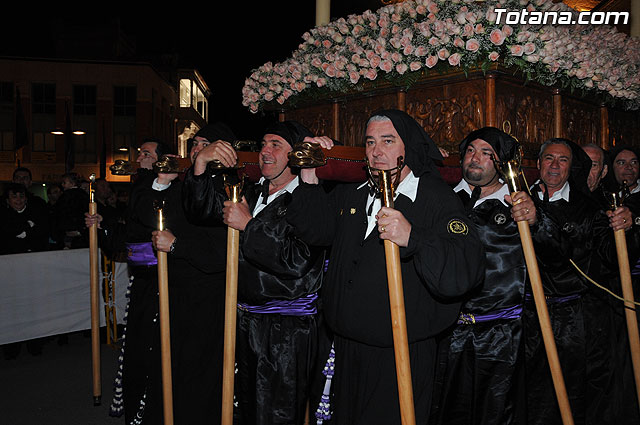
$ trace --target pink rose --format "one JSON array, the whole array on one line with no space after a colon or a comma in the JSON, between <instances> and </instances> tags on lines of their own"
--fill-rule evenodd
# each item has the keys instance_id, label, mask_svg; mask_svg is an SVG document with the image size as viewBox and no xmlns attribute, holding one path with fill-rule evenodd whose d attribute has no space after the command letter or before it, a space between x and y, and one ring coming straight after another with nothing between
<instances>
[{"instance_id":1,"label":"pink rose","mask_svg":"<svg viewBox=\"0 0 640 425\"><path fill-rule=\"evenodd\" d=\"M390 72L391 71L393 67L393 63L389 60L385 60L381 62L379 66L380 69L386 72Z\"/></svg>"},{"instance_id":2,"label":"pink rose","mask_svg":"<svg viewBox=\"0 0 640 425\"><path fill-rule=\"evenodd\" d=\"M322 46L327 49L331 47L332 45L331 41L329 40L326 40L322 41Z\"/></svg>"},{"instance_id":3,"label":"pink rose","mask_svg":"<svg viewBox=\"0 0 640 425\"><path fill-rule=\"evenodd\" d=\"M364 76L366 78L372 81L376 79L377 77L377 71L374 69L369 69Z\"/></svg>"},{"instance_id":4,"label":"pink rose","mask_svg":"<svg viewBox=\"0 0 640 425\"><path fill-rule=\"evenodd\" d=\"M525 60L531 63L537 63L539 60L539 55L537 54L533 54L531 55L526 55L524 56Z\"/></svg>"},{"instance_id":5,"label":"pink rose","mask_svg":"<svg viewBox=\"0 0 640 425\"><path fill-rule=\"evenodd\" d=\"M317 87L322 87L326 85L326 79L322 77L321 77L317 79L316 83Z\"/></svg>"},{"instance_id":6,"label":"pink rose","mask_svg":"<svg viewBox=\"0 0 640 425\"><path fill-rule=\"evenodd\" d=\"M422 67L422 64L420 62L414 61L409 64L409 69L414 72L418 70Z\"/></svg>"},{"instance_id":7,"label":"pink rose","mask_svg":"<svg viewBox=\"0 0 640 425\"><path fill-rule=\"evenodd\" d=\"M478 40L473 38L468 40L467 41L465 47L467 51L475 52L479 50L480 44Z\"/></svg>"},{"instance_id":8,"label":"pink rose","mask_svg":"<svg viewBox=\"0 0 640 425\"><path fill-rule=\"evenodd\" d=\"M268 102L272 100L273 100L274 94L273 92L269 91L264 95L264 99Z\"/></svg>"},{"instance_id":9,"label":"pink rose","mask_svg":"<svg viewBox=\"0 0 640 425\"><path fill-rule=\"evenodd\" d=\"M512 27L508 25L504 25L502 29L502 31L505 36L506 37L510 36L513 32L513 31Z\"/></svg>"},{"instance_id":10,"label":"pink rose","mask_svg":"<svg viewBox=\"0 0 640 425\"><path fill-rule=\"evenodd\" d=\"M456 37L454 40L453 44L454 46L459 48L463 48L465 45L464 41L459 37Z\"/></svg>"},{"instance_id":11,"label":"pink rose","mask_svg":"<svg viewBox=\"0 0 640 425\"><path fill-rule=\"evenodd\" d=\"M464 25L462 35L464 37L469 37L473 35L474 33L474 26L468 23Z\"/></svg>"},{"instance_id":12,"label":"pink rose","mask_svg":"<svg viewBox=\"0 0 640 425\"><path fill-rule=\"evenodd\" d=\"M448 57L448 61L451 66L458 66L460 63L461 56L459 53L455 53Z\"/></svg>"},{"instance_id":13,"label":"pink rose","mask_svg":"<svg viewBox=\"0 0 640 425\"><path fill-rule=\"evenodd\" d=\"M441 43L440 42L439 38L435 37L431 37L428 42L428 43L433 46L437 46Z\"/></svg>"},{"instance_id":14,"label":"pink rose","mask_svg":"<svg viewBox=\"0 0 640 425\"><path fill-rule=\"evenodd\" d=\"M503 44L504 40L505 40L505 36L501 30L499 29L495 29L491 31L490 36L490 40L493 44L498 46Z\"/></svg>"},{"instance_id":15,"label":"pink rose","mask_svg":"<svg viewBox=\"0 0 640 425\"><path fill-rule=\"evenodd\" d=\"M524 52L524 50L523 46L519 45L514 45L510 47L510 51L513 56L522 56Z\"/></svg>"},{"instance_id":16,"label":"pink rose","mask_svg":"<svg viewBox=\"0 0 640 425\"><path fill-rule=\"evenodd\" d=\"M415 55L419 57L426 56L427 52L428 54L428 50L425 46L421 45L417 47L415 51Z\"/></svg>"},{"instance_id":17,"label":"pink rose","mask_svg":"<svg viewBox=\"0 0 640 425\"><path fill-rule=\"evenodd\" d=\"M484 26L481 24L477 24L474 29L474 31L476 34L480 34L484 33Z\"/></svg>"},{"instance_id":18,"label":"pink rose","mask_svg":"<svg viewBox=\"0 0 640 425\"><path fill-rule=\"evenodd\" d=\"M500 56L498 52L494 51L492 51L488 56L491 61L497 61L499 57Z\"/></svg>"},{"instance_id":19,"label":"pink rose","mask_svg":"<svg viewBox=\"0 0 640 425\"><path fill-rule=\"evenodd\" d=\"M360 78L360 74L357 72L353 71L349 73L350 82L353 84L357 84Z\"/></svg>"},{"instance_id":20,"label":"pink rose","mask_svg":"<svg viewBox=\"0 0 640 425\"><path fill-rule=\"evenodd\" d=\"M536 47L534 43L530 42L528 42L524 44L524 54L527 55L531 55L536 51Z\"/></svg>"},{"instance_id":21,"label":"pink rose","mask_svg":"<svg viewBox=\"0 0 640 425\"><path fill-rule=\"evenodd\" d=\"M432 68L436 65L438 61L438 57L436 56L431 55L426 58L425 64L428 68Z\"/></svg>"},{"instance_id":22,"label":"pink rose","mask_svg":"<svg viewBox=\"0 0 640 425\"><path fill-rule=\"evenodd\" d=\"M380 56L376 55L374 55L370 58L369 62L371 67L373 68L377 68L380 64L381 60Z\"/></svg>"},{"instance_id":23,"label":"pink rose","mask_svg":"<svg viewBox=\"0 0 640 425\"><path fill-rule=\"evenodd\" d=\"M407 71L408 67L406 64L402 63L398 64L397 64L395 68L398 73L402 75L403 74Z\"/></svg>"},{"instance_id":24,"label":"pink rose","mask_svg":"<svg viewBox=\"0 0 640 425\"><path fill-rule=\"evenodd\" d=\"M440 60L444 60L448 58L450 56L450 52L445 48L443 48L438 51L437 55Z\"/></svg>"}]
</instances>

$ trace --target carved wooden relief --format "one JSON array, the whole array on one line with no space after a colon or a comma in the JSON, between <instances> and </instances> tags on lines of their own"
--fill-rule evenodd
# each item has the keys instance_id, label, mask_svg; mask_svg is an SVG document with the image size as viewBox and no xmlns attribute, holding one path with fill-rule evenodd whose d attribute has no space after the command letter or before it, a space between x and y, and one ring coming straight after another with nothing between
<instances>
[{"instance_id":1,"label":"carved wooden relief","mask_svg":"<svg viewBox=\"0 0 640 425\"><path fill-rule=\"evenodd\" d=\"M417 120L440 147L444 148L451 152L457 152L459 143L468 133L484 125L485 106L484 101L484 87L483 80L471 80L445 85L422 87L418 87L409 91L406 98L406 112Z\"/></svg>"},{"instance_id":2,"label":"carved wooden relief","mask_svg":"<svg viewBox=\"0 0 640 425\"><path fill-rule=\"evenodd\" d=\"M318 136L331 136L333 132L332 102L322 104L304 107L304 108L288 110L284 113L287 120L295 120L307 127L313 133Z\"/></svg>"},{"instance_id":3,"label":"carved wooden relief","mask_svg":"<svg viewBox=\"0 0 640 425\"><path fill-rule=\"evenodd\" d=\"M525 156L529 158L537 157L540 144L553 136L553 113L551 93L533 86L526 86L499 78L496 85L496 108L497 126L502 129L504 123L508 121L511 127L511 134L522 144Z\"/></svg>"},{"instance_id":4,"label":"carved wooden relief","mask_svg":"<svg viewBox=\"0 0 640 425\"><path fill-rule=\"evenodd\" d=\"M364 141L365 125L367 120L372 113L379 109L393 109L397 108L397 97L396 93L390 93L386 94L348 99L341 103L339 118L340 126L339 139L345 146L364 146Z\"/></svg>"},{"instance_id":5,"label":"carved wooden relief","mask_svg":"<svg viewBox=\"0 0 640 425\"><path fill-rule=\"evenodd\" d=\"M599 105L591 104L578 99L563 95L562 100L562 121L563 137L564 137L580 145L592 143L599 145L600 129L600 109Z\"/></svg>"},{"instance_id":6,"label":"carved wooden relief","mask_svg":"<svg viewBox=\"0 0 640 425\"><path fill-rule=\"evenodd\" d=\"M401 108L400 101L404 104L405 111L417 120L440 147L447 149L453 155L457 155L459 142L470 132L485 125L489 112L494 114L496 126L500 128L508 121L511 127L511 134L519 140L523 146L527 164L536 158L541 144L554 136L554 112L553 89L522 81L511 75L496 73L491 81L495 86L495 105L488 105L488 79L481 75L467 78L457 76L419 81L399 97L397 89L389 89L343 96L337 99L326 99L285 111L285 118L300 121L317 135L325 135L336 138L346 146L363 146L366 120L375 110L385 108ZM640 146L640 112L619 110L610 108L603 112L600 105L589 99L585 99L562 93L558 118L559 133L581 145L589 143L602 144L608 139L609 146L624 144Z\"/></svg>"}]
</instances>

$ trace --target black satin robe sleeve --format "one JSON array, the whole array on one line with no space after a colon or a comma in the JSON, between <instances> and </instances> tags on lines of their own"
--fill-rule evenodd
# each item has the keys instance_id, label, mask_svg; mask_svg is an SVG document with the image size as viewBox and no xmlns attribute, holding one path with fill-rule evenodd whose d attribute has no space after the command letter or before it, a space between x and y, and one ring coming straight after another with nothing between
<instances>
[{"instance_id":1,"label":"black satin robe sleeve","mask_svg":"<svg viewBox=\"0 0 640 425\"><path fill-rule=\"evenodd\" d=\"M261 305L273 299L295 299L317 291L321 285L322 275L323 251L304 242L296 236L293 228L284 218L291 199L290 195L285 193L274 200L258 214L249 221L244 231L240 232L238 300L254 305ZM182 198L186 216L193 223L210 226L220 222L224 202L227 198L223 191L222 180L219 176L213 177L206 173L196 177L191 168L185 175ZM257 185L247 184L244 194L250 208L254 207L257 196Z\"/></svg>"},{"instance_id":2,"label":"black satin robe sleeve","mask_svg":"<svg viewBox=\"0 0 640 425\"><path fill-rule=\"evenodd\" d=\"M601 265L617 267L617 257L613 232L609 226L608 217L594 205L591 200L577 191L571 191L569 202L562 200L551 202L538 202L537 207L545 219L534 234L537 258L546 295L555 297L583 293L590 284L581 275L580 271L594 278L598 276ZM578 272L572 261L580 270Z\"/></svg>"},{"instance_id":3,"label":"black satin robe sleeve","mask_svg":"<svg viewBox=\"0 0 640 425\"><path fill-rule=\"evenodd\" d=\"M260 269L284 279L300 278L307 274L313 266L318 254L318 250L312 248L295 235L293 227L281 217L285 214L284 206L279 209L270 209L250 220L242 234L241 247L245 259ZM289 199L290 195L286 194L282 195Z\"/></svg>"},{"instance_id":4,"label":"black satin robe sleeve","mask_svg":"<svg viewBox=\"0 0 640 425\"><path fill-rule=\"evenodd\" d=\"M285 193L274 200L258 214L250 220L240 237L239 297L252 304L261 304L272 299L296 299L319 290L322 280L322 271L324 252L321 248L308 244L295 235L294 229L285 219L286 211L291 199L291 194Z\"/></svg>"},{"instance_id":5,"label":"black satin robe sleeve","mask_svg":"<svg viewBox=\"0 0 640 425\"><path fill-rule=\"evenodd\" d=\"M424 201L416 199L416 204L428 206L428 211L420 211L408 210L405 215L412 225L408 246L399 250L403 259L412 258L417 271L429 289L434 295L446 298L460 297L482 282L484 275L484 248L478 236L477 231L465 214L460 199L452 190L438 179L424 176L420 185L428 187Z\"/></svg>"},{"instance_id":6,"label":"black satin robe sleeve","mask_svg":"<svg viewBox=\"0 0 640 425\"><path fill-rule=\"evenodd\" d=\"M227 198L223 191L222 181L221 177L216 178L207 172L200 175L194 175L193 166L185 174L182 190L182 202L187 219L194 224L203 225L215 225L220 222L222 215L223 203Z\"/></svg>"}]
</instances>

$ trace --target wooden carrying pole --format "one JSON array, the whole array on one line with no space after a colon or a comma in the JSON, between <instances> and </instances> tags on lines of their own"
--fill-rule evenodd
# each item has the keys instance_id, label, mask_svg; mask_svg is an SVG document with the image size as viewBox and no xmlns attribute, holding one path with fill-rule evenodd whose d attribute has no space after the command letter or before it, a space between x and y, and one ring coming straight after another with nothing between
<instances>
[{"instance_id":1,"label":"wooden carrying pole","mask_svg":"<svg viewBox=\"0 0 640 425\"><path fill-rule=\"evenodd\" d=\"M233 425L233 405L235 370L236 327L237 313L238 264L239 258L239 230L228 227L226 278L225 313L223 367L222 410L222 416L221 421L222 425ZM240 201L241 184L229 185L227 187L229 199L235 203Z\"/></svg>"},{"instance_id":2,"label":"wooden carrying pole","mask_svg":"<svg viewBox=\"0 0 640 425\"><path fill-rule=\"evenodd\" d=\"M401 420L402 425L415 425L415 414L407 330L399 249L398 245L389 240L384 240L387 273L395 357ZM390 173L386 171L379 171L383 205L393 209L393 190Z\"/></svg>"},{"instance_id":3,"label":"wooden carrying pole","mask_svg":"<svg viewBox=\"0 0 640 425\"><path fill-rule=\"evenodd\" d=\"M563 425L573 425L574 423L563 376L545 297L536 256L528 221L519 221L517 223L524 255L542 335L554 387L562 419ZM507 170L502 170L502 174L507 182L512 197L521 189L518 179L519 171L511 161L506 163Z\"/></svg>"},{"instance_id":4,"label":"wooden carrying pole","mask_svg":"<svg viewBox=\"0 0 640 425\"><path fill-rule=\"evenodd\" d=\"M167 253L162 251L157 251L158 288L159 300L160 333L161 353L162 390L163 398L164 425L173 425L173 404L172 383L170 329L168 282ZM163 209L163 205L156 207L157 217L157 229L161 231L165 230Z\"/></svg>"},{"instance_id":5,"label":"wooden carrying pole","mask_svg":"<svg viewBox=\"0 0 640 425\"><path fill-rule=\"evenodd\" d=\"M93 400L94 406L99 406L101 403L100 340L99 303L99 271L97 227L97 223L94 223L89 229L90 267L90 287L91 333L92 361L93 383ZM97 215L97 205L94 198L95 194L94 188L95 174L91 174L90 191L89 214L93 215Z\"/></svg>"},{"instance_id":6,"label":"wooden carrying pole","mask_svg":"<svg viewBox=\"0 0 640 425\"><path fill-rule=\"evenodd\" d=\"M636 387L636 394L640 405L640 339L638 331L638 327L637 316L635 308L630 269L627 248L626 237L624 229L619 229L614 232L622 290L624 300L625 314L634 376Z\"/></svg>"}]
</instances>

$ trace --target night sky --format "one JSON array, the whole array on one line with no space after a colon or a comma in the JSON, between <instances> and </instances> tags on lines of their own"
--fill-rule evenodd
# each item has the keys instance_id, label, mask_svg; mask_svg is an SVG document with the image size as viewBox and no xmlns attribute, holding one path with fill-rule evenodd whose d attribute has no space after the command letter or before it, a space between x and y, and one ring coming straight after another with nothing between
<instances>
[{"instance_id":1,"label":"night sky","mask_svg":"<svg viewBox=\"0 0 640 425\"><path fill-rule=\"evenodd\" d=\"M180 3L173 3L164 11L156 6L145 12L126 12L122 9L89 13L80 12L48 14L32 12L0 26L0 55L40 57L51 57L56 55L53 35L63 27L78 26L100 27L117 19L122 30L135 42L138 56L151 58L167 53L176 55L179 67L198 69L213 93L210 99L210 121L218 119L230 125L239 138L257 140L266 124L275 119L273 114L252 114L241 104L244 81L254 69L268 61L277 62L286 59L302 43L302 34L315 26L315 0L280 0L271 2L211 2L210 8L200 3L197 9L186 5L181 10ZM331 9L332 18L379 7L379 3L371 0L356 0L347 2L341 1Z\"/></svg>"}]
</instances>

